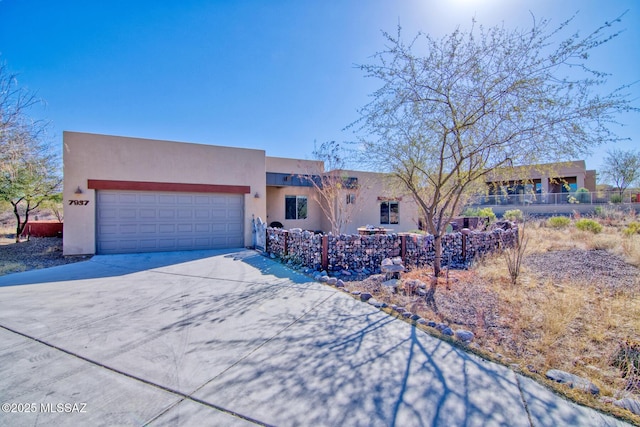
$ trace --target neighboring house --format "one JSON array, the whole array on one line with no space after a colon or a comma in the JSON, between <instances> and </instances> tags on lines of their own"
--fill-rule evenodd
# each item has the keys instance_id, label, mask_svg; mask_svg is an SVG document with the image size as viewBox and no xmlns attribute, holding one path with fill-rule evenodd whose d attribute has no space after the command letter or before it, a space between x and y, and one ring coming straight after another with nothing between
<instances>
[{"instance_id":1,"label":"neighboring house","mask_svg":"<svg viewBox=\"0 0 640 427\"><path fill-rule=\"evenodd\" d=\"M524 202L537 203L549 203L555 199L553 195L565 193L575 193L579 188L584 188L590 192L596 192L596 174L594 170L587 170L583 160L560 162L527 166L521 166L496 170L486 178L488 201L507 203L520 203Z\"/></svg>"},{"instance_id":2,"label":"neighboring house","mask_svg":"<svg viewBox=\"0 0 640 427\"><path fill-rule=\"evenodd\" d=\"M259 150L71 132L64 132L63 140L65 221L63 238L64 255L124 253L244 247L253 245L252 219L260 217L268 223L279 222L285 227L327 231L331 228L318 202L314 188L304 176L324 174L322 162L271 157L267 157L264 150ZM352 220L344 231L355 234L359 226L371 225L399 232L417 229L418 209L411 197L399 194L388 182L383 174L358 171L341 171L351 179L358 181L359 191L344 190L344 197L354 206Z\"/></svg>"}]
</instances>

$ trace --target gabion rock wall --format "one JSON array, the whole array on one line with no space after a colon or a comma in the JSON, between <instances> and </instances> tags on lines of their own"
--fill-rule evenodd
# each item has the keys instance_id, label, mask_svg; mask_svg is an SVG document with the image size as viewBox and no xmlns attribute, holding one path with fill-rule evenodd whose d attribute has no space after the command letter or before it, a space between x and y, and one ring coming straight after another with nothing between
<instances>
[{"instance_id":1,"label":"gabion rock wall","mask_svg":"<svg viewBox=\"0 0 640 427\"><path fill-rule=\"evenodd\" d=\"M435 256L433 235L408 234L362 235L322 235L298 229L286 230L275 228L267 228L267 252L275 256L315 270L321 270L325 260L327 272L352 272L370 274L379 273L381 261L385 258L402 257L406 267L423 267L432 265ZM517 242L518 229L514 227L506 230L500 229L484 232L468 231L464 234L460 232L446 234L442 238L442 266L450 266L456 268L464 268L476 257L499 250L504 246L512 246ZM327 241L323 249L323 237Z\"/></svg>"}]
</instances>

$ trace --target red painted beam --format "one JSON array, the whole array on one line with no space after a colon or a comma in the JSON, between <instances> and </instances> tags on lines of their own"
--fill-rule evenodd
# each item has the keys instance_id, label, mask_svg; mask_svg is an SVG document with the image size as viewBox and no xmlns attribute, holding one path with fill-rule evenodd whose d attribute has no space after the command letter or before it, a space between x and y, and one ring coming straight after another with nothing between
<instances>
[{"instance_id":1,"label":"red painted beam","mask_svg":"<svg viewBox=\"0 0 640 427\"><path fill-rule=\"evenodd\" d=\"M154 182L132 181L101 180L88 179L88 188L96 190L123 190L146 191L183 192L208 193L248 194L251 192L250 186L236 185L197 184L183 183Z\"/></svg>"}]
</instances>

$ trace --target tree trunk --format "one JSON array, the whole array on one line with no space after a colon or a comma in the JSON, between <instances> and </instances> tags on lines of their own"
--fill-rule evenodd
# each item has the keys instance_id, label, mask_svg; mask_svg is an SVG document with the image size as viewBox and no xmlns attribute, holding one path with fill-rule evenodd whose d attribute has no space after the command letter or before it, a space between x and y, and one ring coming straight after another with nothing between
<instances>
[{"instance_id":1,"label":"tree trunk","mask_svg":"<svg viewBox=\"0 0 640 427\"><path fill-rule=\"evenodd\" d=\"M18 206L19 205L15 204L13 205L14 209L14 214L16 218L17 225L16 226L16 231L15 242L18 243L20 242L20 236L23 232L28 222L29 211L27 210L25 214L25 218L24 222L21 222L21 218L19 213L18 210Z\"/></svg>"},{"instance_id":2,"label":"tree trunk","mask_svg":"<svg viewBox=\"0 0 640 427\"><path fill-rule=\"evenodd\" d=\"M426 305L432 309L437 315L438 311L435 299L435 294L438 282L438 277L436 276L431 278L431 280L429 289L426 294L425 299Z\"/></svg>"},{"instance_id":3,"label":"tree trunk","mask_svg":"<svg viewBox=\"0 0 640 427\"><path fill-rule=\"evenodd\" d=\"M434 234L434 260L433 265L434 271L434 275L437 279L439 276L441 271L442 253L442 236L438 234Z\"/></svg>"}]
</instances>

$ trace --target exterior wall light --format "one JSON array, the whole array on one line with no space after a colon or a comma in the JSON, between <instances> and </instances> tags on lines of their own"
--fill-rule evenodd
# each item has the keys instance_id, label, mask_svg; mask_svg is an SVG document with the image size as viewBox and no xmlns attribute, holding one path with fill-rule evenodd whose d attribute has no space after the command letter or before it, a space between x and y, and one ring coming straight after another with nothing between
<instances>
[{"instance_id":1,"label":"exterior wall light","mask_svg":"<svg viewBox=\"0 0 640 427\"><path fill-rule=\"evenodd\" d=\"M81 186L78 186L74 193L77 194L82 194L83 192L81 188L79 187Z\"/></svg>"}]
</instances>

